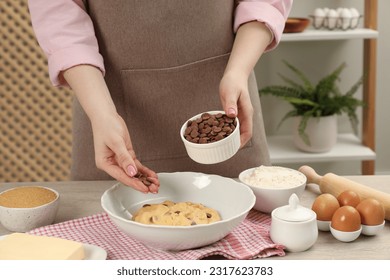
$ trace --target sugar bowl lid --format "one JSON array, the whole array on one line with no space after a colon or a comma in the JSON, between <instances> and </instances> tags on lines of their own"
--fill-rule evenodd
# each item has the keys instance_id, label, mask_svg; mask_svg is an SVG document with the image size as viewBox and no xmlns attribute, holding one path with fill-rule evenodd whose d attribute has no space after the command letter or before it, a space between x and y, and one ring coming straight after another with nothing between
<instances>
[{"instance_id":1,"label":"sugar bowl lid","mask_svg":"<svg viewBox=\"0 0 390 280\"><path fill-rule=\"evenodd\" d=\"M298 196L294 193L290 196L289 200L289 204L275 209L273 215L274 216L279 219L282 220L290 222L301 222L310 220L314 218L314 220L316 216L315 212L310 209L307 208L300 205Z\"/></svg>"}]
</instances>

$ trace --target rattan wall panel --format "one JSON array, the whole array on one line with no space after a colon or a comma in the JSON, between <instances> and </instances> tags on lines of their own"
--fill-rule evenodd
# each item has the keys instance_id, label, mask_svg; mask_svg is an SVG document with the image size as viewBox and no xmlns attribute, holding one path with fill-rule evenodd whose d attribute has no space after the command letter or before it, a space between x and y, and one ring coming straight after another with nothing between
<instances>
[{"instance_id":1,"label":"rattan wall panel","mask_svg":"<svg viewBox=\"0 0 390 280\"><path fill-rule=\"evenodd\" d=\"M27 4L27 0L0 0L0 20L1 24L0 55L0 181L5 182L28 181L54 181L67 180L69 176L71 147L71 107L72 95L69 89L54 88L49 81L47 67L47 61L35 38L31 25Z\"/></svg>"}]
</instances>

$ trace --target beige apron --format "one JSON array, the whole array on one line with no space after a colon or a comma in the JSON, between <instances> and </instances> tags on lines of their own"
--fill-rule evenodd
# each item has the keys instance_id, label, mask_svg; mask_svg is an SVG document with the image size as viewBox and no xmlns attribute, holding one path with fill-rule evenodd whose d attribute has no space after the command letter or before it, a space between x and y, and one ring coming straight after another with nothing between
<instances>
[{"instance_id":1,"label":"beige apron","mask_svg":"<svg viewBox=\"0 0 390 280\"><path fill-rule=\"evenodd\" d=\"M194 171L236 178L241 170L263 164L270 164L256 82L253 72L249 80L249 88L255 112L253 139L232 158L220 164L206 165L198 164L188 157L179 135L180 126L190 117L204 111L222 109L218 89L233 44L234 36L232 31L234 7L234 1L218 0L183 0L179 1L169 0L118 0L114 1L94 0L88 2L87 9L93 21L101 53L105 59L106 75L105 79L117 108L118 112L126 121L138 159L145 165L158 172ZM74 124L72 178L76 180L93 180L110 179L105 173L96 168L94 157L92 133L90 123L76 100L74 106Z\"/></svg>"}]
</instances>

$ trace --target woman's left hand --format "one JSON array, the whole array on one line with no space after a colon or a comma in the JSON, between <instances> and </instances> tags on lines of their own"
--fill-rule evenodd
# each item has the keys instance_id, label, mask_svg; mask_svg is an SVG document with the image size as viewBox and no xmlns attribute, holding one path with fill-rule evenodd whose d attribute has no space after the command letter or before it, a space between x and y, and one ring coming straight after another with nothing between
<instances>
[{"instance_id":1,"label":"woman's left hand","mask_svg":"<svg viewBox=\"0 0 390 280\"><path fill-rule=\"evenodd\" d=\"M248 88L248 79L246 74L231 71L225 73L220 83L219 92L222 105L224 110L229 117L238 117L240 124L240 133L241 147L245 146L246 143L251 139L253 130L253 107L250 98Z\"/></svg>"},{"instance_id":2,"label":"woman's left hand","mask_svg":"<svg viewBox=\"0 0 390 280\"><path fill-rule=\"evenodd\" d=\"M248 91L248 78L258 60L267 47L270 43L272 38L272 34L268 28L264 23L256 21L252 21L242 25L238 28L233 46L225 72L220 83L219 93L223 108L229 117L238 117L240 122L240 128L241 148L251 139L253 131L253 117L254 111Z\"/></svg>"}]
</instances>

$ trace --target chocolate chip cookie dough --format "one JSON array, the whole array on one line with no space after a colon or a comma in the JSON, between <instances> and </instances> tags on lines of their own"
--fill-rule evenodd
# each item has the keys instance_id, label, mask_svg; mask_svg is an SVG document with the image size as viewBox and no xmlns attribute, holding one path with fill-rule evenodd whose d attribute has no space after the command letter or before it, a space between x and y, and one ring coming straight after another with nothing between
<instances>
[{"instance_id":1,"label":"chocolate chip cookie dough","mask_svg":"<svg viewBox=\"0 0 390 280\"><path fill-rule=\"evenodd\" d=\"M221 220L219 213L215 210L198 203L186 202L181 202L177 203L170 201L165 201L158 204L144 204L133 216L133 221L145 224L156 225L181 226L190 226L200 224L209 224Z\"/></svg>"}]
</instances>

